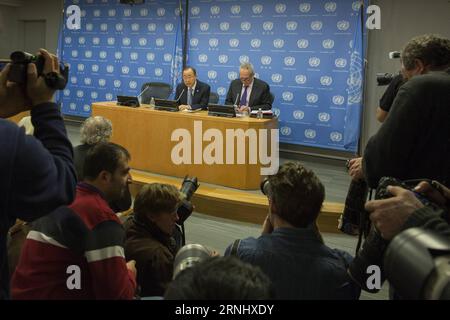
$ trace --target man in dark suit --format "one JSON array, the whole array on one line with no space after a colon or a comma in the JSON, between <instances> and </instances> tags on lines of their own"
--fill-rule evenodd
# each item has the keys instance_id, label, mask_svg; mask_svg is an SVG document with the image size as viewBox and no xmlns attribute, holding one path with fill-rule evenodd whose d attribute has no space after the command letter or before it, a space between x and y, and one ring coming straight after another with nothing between
<instances>
[{"instance_id":1,"label":"man in dark suit","mask_svg":"<svg viewBox=\"0 0 450 320\"><path fill-rule=\"evenodd\" d=\"M197 80L197 75L196 70L192 67L186 67L183 71L183 83L179 84L176 89L176 96L179 100L180 105L179 106L180 111L202 109L206 110L208 105L210 92L210 86L207 84Z\"/></svg>"},{"instance_id":2,"label":"man in dark suit","mask_svg":"<svg viewBox=\"0 0 450 320\"><path fill-rule=\"evenodd\" d=\"M240 66L240 79L233 80L230 85L225 103L228 105L238 105L241 112L261 109L264 110L270 110L272 107L272 98L269 85L265 82L254 77L254 71L253 66L249 63L245 63Z\"/></svg>"}]
</instances>

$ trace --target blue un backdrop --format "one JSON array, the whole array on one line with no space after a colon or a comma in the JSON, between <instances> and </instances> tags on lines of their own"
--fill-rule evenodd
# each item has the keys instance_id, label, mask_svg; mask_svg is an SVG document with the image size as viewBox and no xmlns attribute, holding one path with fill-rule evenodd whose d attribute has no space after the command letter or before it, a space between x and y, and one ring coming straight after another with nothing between
<instances>
[{"instance_id":1,"label":"blue un backdrop","mask_svg":"<svg viewBox=\"0 0 450 320\"><path fill-rule=\"evenodd\" d=\"M199 79L210 84L213 91L217 92L223 103L230 82L239 76L239 63L252 62L258 78L268 82L275 97L273 109L280 119L280 142L318 147L353 152L357 151L362 110L363 66L363 24L361 20L361 1L342 0L330 1L315 0L305 1L250 1L240 0L212 1L190 0L188 64L196 67ZM146 1L145 5L132 6L124 5L112 0L97 0L75 1L65 1L65 8L73 4L79 5L82 10L82 29L77 31L69 30L63 25L60 46L60 57L71 66L70 84L60 97L65 115L89 116L92 101L115 101L117 94L138 95L143 82L160 81L174 84L182 80L179 75L180 61L181 33L178 1Z\"/></svg>"}]
</instances>

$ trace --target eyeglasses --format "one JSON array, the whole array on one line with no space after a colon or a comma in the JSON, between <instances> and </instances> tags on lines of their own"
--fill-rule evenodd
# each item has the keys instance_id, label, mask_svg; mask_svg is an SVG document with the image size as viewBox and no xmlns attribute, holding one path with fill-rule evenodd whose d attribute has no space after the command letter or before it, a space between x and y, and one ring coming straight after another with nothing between
<instances>
[{"instance_id":1,"label":"eyeglasses","mask_svg":"<svg viewBox=\"0 0 450 320\"><path fill-rule=\"evenodd\" d=\"M240 80L244 82L247 82L252 80L252 78L251 77L243 78L241 76Z\"/></svg>"}]
</instances>

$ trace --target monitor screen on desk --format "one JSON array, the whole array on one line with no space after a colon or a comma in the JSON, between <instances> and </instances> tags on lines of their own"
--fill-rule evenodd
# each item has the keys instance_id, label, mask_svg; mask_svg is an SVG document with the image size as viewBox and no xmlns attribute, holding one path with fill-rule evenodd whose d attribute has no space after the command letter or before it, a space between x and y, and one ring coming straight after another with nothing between
<instances>
[{"instance_id":1,"label":"monitor screen on desk","mask_svg":"<svg viewBox=\"0 0 450 320\"><path fill-rule=\"evenodd\" d=\"M230 105L210 104L208 106L208 115L214 116L227 117L236 117L236 112L234 106Z\"/></svg>"},{"instance_id":2,"label":"monitor screen on desk","mask_svg":"<svg viewBox=\"0 0 450 320\"><path fill-rule=\"evenodd\" d=\"M134 107L139 107L140 105L139 100L137 97L127 96L122 96L118 95L117 98L117 105L123 106Z\"/></svg>"}]
</instances>

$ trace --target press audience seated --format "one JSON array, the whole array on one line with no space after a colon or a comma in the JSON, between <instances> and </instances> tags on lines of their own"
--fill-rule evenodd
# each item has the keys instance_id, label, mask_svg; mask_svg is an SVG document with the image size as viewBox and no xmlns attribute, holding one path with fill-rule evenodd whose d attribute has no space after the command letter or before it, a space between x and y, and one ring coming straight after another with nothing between
<instances>
[{"instance_id":1,"label":"press audience seated","mask_svg":"<svg viewBox=\"0 0 450 320\"><path fill-rule=\"evenodd\" d=\"M236 242L227 248L225 255L235 255L243 261L260 267L273 282L276 292L276 297L280 299L359 299L360 290L350 279L346 270L352 259L349 253L336 249L331 249L324 244L315 226L325 195L325 191L323 185L313 172L305 168L299 162L288 162L281 166L277 174L269 177L268 182L269 213L264 223L262 234L259 238L247 238Z\"/></svg>"}]
</instances>

